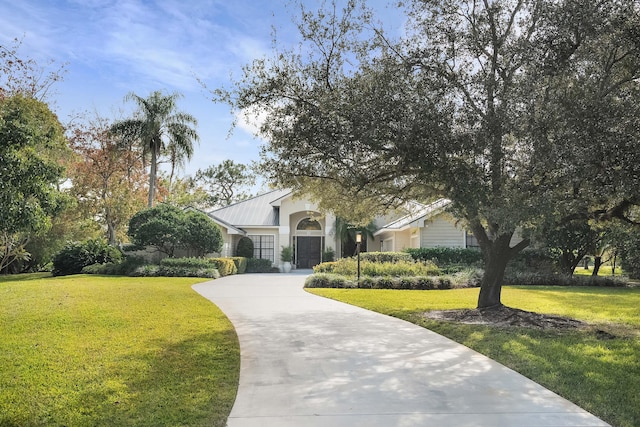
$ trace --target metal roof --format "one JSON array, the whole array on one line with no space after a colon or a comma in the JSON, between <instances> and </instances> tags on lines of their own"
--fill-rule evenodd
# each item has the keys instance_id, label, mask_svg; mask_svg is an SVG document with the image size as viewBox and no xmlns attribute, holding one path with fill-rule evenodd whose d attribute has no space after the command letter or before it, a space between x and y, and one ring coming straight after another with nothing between
<instances>
[{"instance_id":1,"label":"metal roof","mask_svg":"<svg viewBox=\"0 0 640 427\"><path fill-rule=\"evenodd\" d=\"M231 205L210 212L211 215L235 227L241 227L279 226L279 208L272 206L272 202L279 200L293 192L289 189L271 191Z\"/></svg>"},{"instance_id":2,"label":"metal roof","mask_svg":"<svg viewBox=\"0 0 640 427\"><path fill-rule=\"evenodd\" d=\"M447 199L440 199L430 204L426 205L415 202L415 206L411 213L389 223L381 227L374 235L378 235L387 231L399 231L407 228L416 221L423 219L427 219L437 214L441 213L444 208L452 202Z\"/></svg>"}]
</instances>

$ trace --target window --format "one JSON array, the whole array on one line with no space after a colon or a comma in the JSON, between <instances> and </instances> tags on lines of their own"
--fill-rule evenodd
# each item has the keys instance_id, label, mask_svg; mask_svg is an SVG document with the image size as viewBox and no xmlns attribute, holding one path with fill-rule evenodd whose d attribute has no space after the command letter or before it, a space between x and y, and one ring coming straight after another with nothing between
<instances>
[{"instance_id":1,"label":"window","mask_svg":"<svg viewBox=\"0 0 640 427\"><path fill-rule=\"evenodd\" d=\"M275 239L274 235L247 235L253 241L254 247L254 258L269 259L272 263L276 261L275 260Z\"/></svg>"},{"instance_id":2,"label":"window","mask_svg":"<svg viewBox=\"0 0 640 427\"><path fill-rule=\"evenodd\" d=\"M310 218L306 218L302 220L301 220L297 227L297 230L306 231L320 231L322 230L321 226L319 222Z\"/></svg>"},{"instance_id":3,"label":"window","mask_svg":"<svg viewBox=\"0 0 640 427\"><path fill-rule=\"evenodd\" d=\"M466 248L478 248L480 247L476 237L475 237L471 231L466 231L465 235L466 237Z\"/></svg>"}]
</instances>

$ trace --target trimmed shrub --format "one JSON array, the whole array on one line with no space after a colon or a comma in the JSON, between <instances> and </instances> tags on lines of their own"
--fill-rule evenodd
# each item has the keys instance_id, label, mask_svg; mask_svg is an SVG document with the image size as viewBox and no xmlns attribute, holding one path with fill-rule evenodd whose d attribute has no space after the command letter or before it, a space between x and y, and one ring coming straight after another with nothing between
<instances>
[{"instance_id":1,"label":"trimmed shrub","mask_svg":"<svg viewBox=\"0 0 640 427\"><path fill-rule=\"evenodd\" d=\"M216 268L222 277L230 275L237 274L238 270L235 263L233 259L229 258L210 258L208 261Z\"/></svg>"},{"instance_id":2,"label":"trimmed shrub","mask_svg":"<svg viewBox=\"0 0 640 427\"><path fill-rule=\"evenodd\" d=\"M160 266L164 267L173 268L185 268L198 269L198 268L205 269L209 269L213 267L208 259L191 257L182 257L180 258L165 258L160 261Z\"/></svg>"},{"instance_id":3,"label":"trimmed shrub","mask_svg":"<svg viewBox=\"0 0 640 427\"><path fill-rule=\"evenodd\" d=\"M414 248L406 249L406 251L415 261L431 261L441 267L447 265L455 265L460 264L468 266L472 265L477 266L482 265L483 261L482 253L479 249L463 248L457 248L437 247L435 248Z\"/></svg>"},{"instance_id":4,"label":"trimmed shrub","mask_svg":"<svg viewBox=\"0 0 640 427\"><path fill-rule=\"evenodd\" d=\"M349 288L372 289L421 290L452 289L452 281L447 277L365 277L358 282L341 275L322 273L317 273L308 277L305 282L305 287L310 288Z\"/></svg>"},{"instance_id":5,"label":"trimmed shrub","mask_svg":"<svg viewBox=\"0 0 640 427\"><path fill-rule=\"evenodd\" d=\"M52 275L57 276L75 274L81 273L84 267L95 264L116 263L122 259L122 254L118 249L98 239L85 241L81 243L75 242L66 244L61 251L54 255Z\"/></svg>"},{"instance_id":6,"label":"trimmed shrub","mask_svg":"<svg viewBox=\"0 0 640 427\"><path fill-rule=\"evenodd\" d=\"M361 260L363 260L378 263L394 263L403 261L404 262L411 262L414 260L412 256L405 252L365 252L360 254Z\"/></svg>"},{"instance_id":7,"label":"trimmed shrub","mask_svg":"<svg viewBox=\"0 0 640 427\"><path fill-rule=\"evenodd\" d=\"M190 267L186 266L154 265L145 265L138 268L130 275L141 277L198 277L216 279L220 277L218 271L209 264L209 268Z\"/></svg>"},{"instance_id":8,"label":"trimmed shrub","mask_svg":"<svg viewBox=\"0 0 640 427\"><path fill-rule=\"evenodd\" d=\"M249 258L253 258L254 252L254 244L252 240L245 236L239 240L236 251L236 255L239 257Z\"/></svg>"},{"instance_id":9,"label":"trimmed shrub","mask_svg":"<svg viewBox=\"0 0 640 427\"><path fill-rule=\"evenodd\" d=\"M92 264L94 265L87 266L82 269L82 273L87 274L118 275L122 275L123 276L130 275L146 263L144 258L136 256L125 256L124 260L118 263Z\"/></svg>"},{"instance_id":10,"label":"trimmed shrub","mask_svg":"<svg viewBox=\"0 0 640 427\"><path fill-rule=\"evenodd\" d=\"M251 258L247 258L247 264L246 273L265 273L272 272L272 263L269 259Z\"/></svg>"},{"instance_id":11,"label":"trimmed shrub","mask_svg":"<svg viewBox=\"0 0 640 427\"><path fill-rule=\"evenodd\" d=\"M431 262L397 261L395 262L374 262L361 259L361 275L366 276L424 276L439 275L440 271L436 265ZM314 267L314 272L319 273L330 273L348 276L353 276L357 275L357 258L343 258L333 262L322 263Z\"/></svg>"},{"instance_id":12,"label":"trimmed shrub","mask_svg":"<svg viewBox=\"0 0 640 427\"><path fill-rule=\"evenodd\" d=\"M237 274L243 274L246 272L247 266L247 258L237 256L239 257L232 257L228 259L231 259L235 263Z\"/></svg>"}]
</instances>

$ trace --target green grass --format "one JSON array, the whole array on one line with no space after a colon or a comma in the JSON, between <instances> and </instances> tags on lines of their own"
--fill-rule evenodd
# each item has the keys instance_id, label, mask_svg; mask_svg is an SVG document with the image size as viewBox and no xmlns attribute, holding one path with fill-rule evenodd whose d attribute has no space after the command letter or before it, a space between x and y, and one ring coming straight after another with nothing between
<instances>
[{"instance_id":1,"label":"green grass","mask_svg":"<svg viewBox=\"0 0 640 427\"><path fill-rule=\"evenodd\" d=\"M239 371L239 346L233 326L217 307L191 290L191 285L203 280L191 278L135 278L88 276L83 275L54 278L41 275L21 275L0 278L0 426L224 426L236 395Z\"/></svg>"},{"instance_id":2,"label":"green grass","mask_svg":"<svg viewBox=\"0 0 640 427\"><path fill-rule=\"evenodd\" d=\"M500 328L426 320L420 313L431 310L474 308L477 301L478 289L467 289L431 291L339 289L308 289L309 292L408 320L446 336L494 359L517 371L570 400L616 427L632 427L640 425L640 288L504 287L502 300L505 305L525 310L576 318L594 324L593 328L571 331L545 331L523 328ZM618 336L613 339L599 339L596 330L603 330Z\"/></svg>"},{"instance_id":3,"label":"green grass","mask_svg":"<svg viewBox=\"0 0 640 427\"><path fill-rule=\"evenodd\" d=\"M582 275L591 276L593 272L593 266L589 266L589 269L586 269L581 265L574 270L574 275ZM601 266L598 272L598 276L612 276L612 266L606 264ZM622 276L623 272L619 266L616 267L616 272L615 276Z\"/></svg>"}]
</instances>

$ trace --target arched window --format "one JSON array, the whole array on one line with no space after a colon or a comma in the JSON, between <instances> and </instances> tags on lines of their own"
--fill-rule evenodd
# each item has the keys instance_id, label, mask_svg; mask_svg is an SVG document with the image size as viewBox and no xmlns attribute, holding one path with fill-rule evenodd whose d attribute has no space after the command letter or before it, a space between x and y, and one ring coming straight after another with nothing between
<instances>
[{"instance_id":1,"label":"arched window","mask_svg":"<svg viewBox=\"0 0 640 427\"><path fill-rule=\"evenodd\" d=\"M320 231L322 230L321 226L319 222L310 218L306 218L302 220L301 220L297 226L297 230L302 231Z\"/></svg>"}]
</instances>

